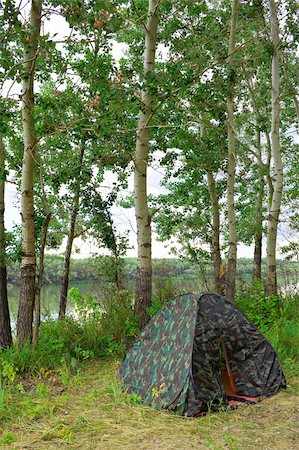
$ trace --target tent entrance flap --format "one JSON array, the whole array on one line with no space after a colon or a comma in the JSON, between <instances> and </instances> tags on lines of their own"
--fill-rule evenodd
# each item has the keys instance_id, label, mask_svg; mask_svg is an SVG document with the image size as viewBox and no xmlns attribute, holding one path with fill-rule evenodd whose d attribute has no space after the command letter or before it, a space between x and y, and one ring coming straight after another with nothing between
<instances>
[{"instance_id":1,"label":"tent entrance flap","mask_svg":"<svg viewBox=\"0 0 299 450\"><path fill-rule=\"evenodd\" d=\"M128 351L119 371L119 376L126 391L141 396L142 403L157 409L168 409L182 415L193 416L206 413L209 409L219 411L222 405L237 405L247 403L255 403L276 393L279 388L287 385L275 350L249 319L232 303L215 293L193 294L187 293L167 302L163 307L150 321Z\"/></svg>"},{"instance_id":2,"label":"tent entrance flap","mask_svg":"<svg viewBox=\"0 0 299 450\"><path fill-rule=\"evenodd\" d=\"M226 394L229 399L234 399L239 400L245 402L252 402L254 403L259 401L261 397L253 397L243 396L237 393L237 392L234 381L233 375L230 368L226 350L224 345L223 344L223 348L225 360L225 368L221 370L221 377L223 385L225 389Z\"/></svg>"}]
</instances>

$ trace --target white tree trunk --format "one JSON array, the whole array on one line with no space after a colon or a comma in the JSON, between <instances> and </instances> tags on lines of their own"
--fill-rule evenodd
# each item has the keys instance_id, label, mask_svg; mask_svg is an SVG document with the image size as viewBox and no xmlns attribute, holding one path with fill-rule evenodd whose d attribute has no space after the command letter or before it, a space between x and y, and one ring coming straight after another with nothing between
<instances>
[{"instance_id":1,"label":"white tree trunk","mask_svg":"<svg viewBox=\"0 0 299 450\"><path fill-rule=\"evenodd\" d=\"M212 251L212 258L214 270L214 282L215 292L222 295L224 294L224 276L223 267L220 248L220 220L219 199L217 193L216 185L214 175L211 169L206 170L207 176L207 180L210 199L212 210L212 243L211 247Z\"/></svg>"},{"instance_id":2,"label":"white tree trunk","mask_svg":"<svg viewBox=\"0 0 299 450\"><path fill-rule=\"evenodd\" d=\"M275 0L269 0L269 4L271 16L271 39L273 52L272 57L272 116L271 139L272 154L275 172L273 190L273 195L268 217L267 253L266 295L277 294L277 278L276 255L277 233L281 204L283 185L283 168L280 145L280 73L279 75L280 65L279 46L280 44L278 19Z\"/></svg>"},{"instance_id":3,"label":"white tree trunk","mask_svg":"<svg viewBox=\"0 0 299 450\"><path fill-rule=\"evenodd\" d=\"M262 160L261 137L261 133L258 120L258 116L256 114L255 119L256 150L257 154L258 174L258 190L256 194L255 205L255 223L254 246L254 258L253 275L253 279L261 279L262 273L261 274L262 260L262 248L263 226L263 203L265 187L264 184L263 165Z\"/></svg>"},{"instance_id":4,"label":"white tree trunk","mask_svg":"<svg viewBox=\"0 0 299 450\"><path fill-rule=\"evenodd\" d=\"M135 213L137 228L138 262L137 268L135 292L135 313L139 320L140 327L143 328L149 317L146 310L151 304L152 281L151 240L151 217L148 210L147 193L147 171L150 133L148 128L153 111L152 110L153 100L148 89L146 87L141 93L142 108L140 109L137 127L137 131L134 178ZM144 72L145 76L154 71L157 34L158 20L158 0L149 0L148 14L146 26L145 48L144 55Z\"/></svg>"},{"instance_id":5,"label":"white tree trunk","mask_svg":"<svg viewBox=\"0 0 299 450\"><path fill-rule=\"evenodd\" d=\"M246 82L250 95L254 112L255 130L255 135L256 139L255 143L256 153L256 162L258 166L258 189L255 201L255 218L256 222L254 238L254 256L253 275L253 279L261 279L262 251L263 223L263 202L265 190L264 172L264 168L262 156L261 131L259 124L260 115L259 108L256 101L252 81L248 78Z\"/></svg>"},{"instance_id":6,"label":"white tree trunk","mask_svg":"<svg viewBox=\"0 0 299 450\"><path fill-rule=\"evenodd\" d=\"M224 277L224 267L222 263L221 253L220 246L220 216L219 199L217 193L215 178L209 161L205 166L205 170L207 175L207 183L209 194L212 211L212 225L211 248L211 255L213 263L214 273L214 289L218 294L223 295L224 293L224 287L225 282ZM205 136L205 132L206 128L203 120L201 120L200 129L200 135L202 143Z\"/></svg>"},{"instance_id":7,"label":"white tree trunk","mask_svg":"<svg viewBox=\"0 0 299 450\"><path fill-rule=\"evenodd\" d=\"M30 24L28 33L24 38L24 53L22 91L22 111L24 151L22 170L21 191L22 240L21 284L20 289L20 297L17 326L17 334L18 340L21 344L27 340L31 341L32 337L32 329L35 283L36 258L35 251L34 208L34 200L33 185L36 145L37 144L34 123L34 84L35 64L40 34L41 20L42 0L32 0L31 4L30 19Z\"/></svg>"},{"instance_id":8,"label":"white tree trunk","mask_svg":"<svg viewBox=\"0 0 299 450\"><path fill-rule=\"evenodd\" d=\"M236 45L236 34L237 18L238 0L232 0L232 7L230 31L228 61L230 78L228 87L227 106L228 141L228 169L227 192L227 205L229 232L229 250L228 263L226 275L226 297L233 302L235 294L236 275L237 255L237 236L236 219L234 199L235 183L235 178L236 156L235 152L236 146L236 140L234 118L234 92L235 76L233 52L234 52Z\"/></svg>"}]
</instances>

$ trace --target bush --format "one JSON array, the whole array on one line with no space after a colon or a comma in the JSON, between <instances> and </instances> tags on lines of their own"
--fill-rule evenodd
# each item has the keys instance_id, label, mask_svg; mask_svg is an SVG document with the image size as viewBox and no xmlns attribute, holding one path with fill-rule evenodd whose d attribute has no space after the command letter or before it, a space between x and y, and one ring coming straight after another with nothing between
<instances>
[{"instance_id":1,"label":"bush","mask_svg":"<svg viewBox=\"0 0 299 450\"><path fill-rule=\"evenodd\" d=\"M112 291L112 292L104 297L101 301L100 306L102 310L101 324L103 337L105 336L109 341L119 345L122 352L124 352L127 345L131 343L139 332L137 323L137 319L134 315L133 308L133 294L125 290L121 291Z\"/></svg>"},{"instance_id":2,"label":"bush","mask_svg":"<svg viewBox=\"0 0 299 450\"><path fill-rule=\"evenodd\" d=\"M251 285L243 285L242 291L238 292L235 301L237 305L247 316L262 332L267 330L281 315L280 310L282 303L282 299L277 296L272 296L266 297L264 293L264 288L261 282L258 281Z\"/></svg>"},{"instance_id":3,"label":"bush","mask_svg":"<svg viewBox=\"0 0 299 450\"><path fill-rule=\"evenodd\" d=\"M288 297L283 298L276 296L266 297L261 283L256 283L253 285L243 287L243 292L239 294L236 299L236 304L259 329L271 343L278 353L284 369L288 377L298 374L299 370L299 300L298 296Z\"/></svg>"},{"instance_id":4,"label":"bush","mask_svg":"<svg viewBox=\"0 0 299 450\"><path fill-rule=\"evenodd\" d=\"M298 376L299 370L299 321L297 317L291 320L284 317L279 318L265 334L267 338L271 343L278 353L284 369L288 377Z\"/></svg>"},{"instance_id":5,"label":"bush","mask_svg":"<svg viewBox=\"0 0 299 450\"><path fill-rule=\"evenodd\" d=\"M119 292L107 291L101 300L81 295L79 289L70 289L70 297L74 307L75 317L68 317L62 321L49 320L41 324L39 340L36 347L27 344L21 347L16 346L10 349L0 350L0 378L7 383L14 383L18 376L26 373L35 374L45 373L47 370L76 372L81 362L97 358L122 357L127 345L131 343L139 332L136 319L133 312L133 295L125 291ZM299 368L298 358L299 348L299 332L298 297L279 298L275 297L265 298L261 285L248 286L236 299L236 303L249 318L266 336L278 352L284 367L288 375L294 375ZM151 317L157 313L163 305L160 299L154 297L152 304L148 311Z\"/></svg>"},{"instance_id":6,"label":"bush","mask_svg":"<svg viewBox=\"0 0 299 450\"><path fill-rule=\"evenodd\" d=\"M21 347L16 345L9 349L0 349L0 378L7 383L13 383L16 377L25 373L36 374L44 373L49 370L60 371L62 367L67 371L76 371L80 362L96 358L120 357L124 354L127 343L131 341L138 332L138 330L132 308L132 298L127 292L117 293L100 304L91 297L81 295L79 289L72 288L70 292L70 297L74 307L75 317L68 317L64 320L49 320L42 323L37 346L26 344Z\"/></svg>"}]
</instances>

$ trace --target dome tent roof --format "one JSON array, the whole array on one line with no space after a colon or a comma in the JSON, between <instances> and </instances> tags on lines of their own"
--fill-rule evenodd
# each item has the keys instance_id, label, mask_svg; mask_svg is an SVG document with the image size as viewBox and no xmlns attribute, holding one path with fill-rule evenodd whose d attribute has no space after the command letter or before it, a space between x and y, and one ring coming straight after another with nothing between
<instances>
[{"instance_id":1,"label":"dome tent roof","mask_svg":"<svg viewBox=\"0 0 299 450\"><path fill-rule=\"evenodd\" d=\"M279 364L276 353L268 341L238 308L223 297L213 293L185 294L170 301L153 317L127 354L120 368L119 376L128 392L139 395L143 403L158 409L164 408L191 416L206 412L210 407L215 411L233 399L253 401L272 395L281 387L285 387L285 378Z\"/></svg>"}]
</instances>

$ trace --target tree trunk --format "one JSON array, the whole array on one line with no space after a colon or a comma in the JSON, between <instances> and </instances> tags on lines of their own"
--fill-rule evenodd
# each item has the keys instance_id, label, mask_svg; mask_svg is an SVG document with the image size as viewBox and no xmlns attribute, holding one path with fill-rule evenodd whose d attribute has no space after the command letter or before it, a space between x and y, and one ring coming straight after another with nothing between
<instances>
[{"instance_id":1,"label":"tree trunk","mask_svg":"<svg viewBox=\"0 0 299 450\"><path fill-rule=\"evenodd\" d=\"M72 249L75 233L76 220L78 215L80 195L80 177L82 169L82 166L85 149L85 145L83 144L80 151L79 162L79 172L75 189L74 196L74 200L70 218L69 230L68 232L66 248L64 256L64 261L62 281L61 289L60 294L59 315L59 319L65 319L67 301L67 297L69 282L69 278L70 262Z\"/></svg>"},{"instance_id":2,"label":"tree trunk","mask_svg":"<svg viewBox=\"0 0 299 450\"><path fill-rule=\"evenodd\" d=\"M119 256L117 252L115 252L113 257L114 269L114 273L115 283L117 290L118 291L120 292L124 290L124 284L122 278L120 266L120 260Z\"/></svg>"},{"instance_id":3,"label":"tree trunk","mask_svg":"<svg viewBox=\"0 0 299 450\"><path fill-rule=\"evenodd\" d=\"M51 218L51 212L49 206L47 202L46 195L44 187L43 172L43 163L41 155L39 155L39 163L40 185L42 196L42 200L43 210L45 217L42 229L41 240L39 251L39 267L37 281L35 288L34 316L33 339L33 344L36 345L38 340L39 331L41 319L41 291L43 283L44 266L44 262L46 242L47 238L49 225Z\"/></svg>"},{"instance_id":4,"label":"tree trunk","mask_svg":"<svg viewBox=\"0 0 299 450\"><path fill-rule=\"evenodd\" d=\"M153 100L148 89L144 89L141 93L142 108L139 113L137 128L136 150L134 176L135 217L136 215L137 233L138 257L135 292L135 306L134 311L139 321L139 325L142 330L149 318L147 309L151 304L152 284L151 237L151 217L149 213L147 199L147 171L150 135L148 126L153 113L152 108ZM158 21L158 0L149 0L149 5L146 29L144 60L144 75L154 71Z\"/></svg>"},{"instance_id":5,"label":"tree trunk","mask_svg":"<svg viewBox=\"0 0 299 450\"><path fill-rule=\"evenodd\" d=\"M276 256L277 234L281 203L283 186L283 169L280 145L280 78L279 71L280 67L279 46L280 44L278 19L275 2L274 0L269 0L270 11L271 15L271 40L273 48L272 59L272 116L271 139L272 154L274 163L275 175L275 179L273 187L273 196L269 212L268 221L267 252L266 287L266 295L277 294L277 277Z\"/></svg>"},{"instance_id":6,"label":"tree trunk","mask_svg":"<svg viewBox=\"0 0 299 450\"><path fill-rule=\"evenodd\" d=\"M258 191L256 195L255 206L256 229L254 236L254 254L253 275L253 279L261 279L262 253L263 220L263 201L265 188L264 181L264 168L262 156L261 135L261 130L259 124L260 115L259 108L256 101L253 87L250 79L245 80L251 97L253 109L255 114L255 118L256 156L258 168ZM270 180L271 182L270 171L269 173Z\"/></svg>"},{"instance_id":7,"label":"tree trunk","mask_svg":"<svg viewBox=\"0 0 299 450\"><path fill-rule=\"evenodd\" d=\"M261 272L262 260L262 247L263 225L263 209L264 187L263 165L262 163L261 140L261 132L258 123L258 118L256 117L255 131L256 137L256 149L258 157L257 161L259 173L258 174L258 191L256 195L255 204L255 213L256 227L254 237L254 257L253 278L260 280L262 276Z\"/></svg>"},{"instance_id":8,"label":"tree trunk","mask_svg":"<svg viewBox=\"0 0 299 450\"><path fill-rule=\"evenodd\" d=\"M235 294L236 276L237 254L237 236L236 219L234 199L235 183L235 175L236 157L235 153L236 145L236 141L234 119L234 96L235 72L233 55L236 45L236 32L237 18L238 0L232 0L232 8L230 32L228 56L229 74L227 105L228 141L228 169L227 192L227 205L228 215L229 237L229 249L228 264L226 276L226 297L233 302Z\"/></svg>"},{"instance_id":9,"label":"tree trunk","mask_svg":"<svg viewBox=\"0 0 299 450\"><path fill-rule=\"evenodd\" d=\"M20 296L17 325L17 338L19 343L24 343L26 340L31 341L32 337L32 329L34 298L36 261L35 254L34 204L33 182L34 174L34 164L37 144L34 123L34 82L35 64L40 34L42 1L40 0L32 0L30 15L30 28L24 39L24 54L23 71L22 92L21 96L22 100L22 114L24 146L24 152L22 169L21 196L22 236L22 250L21 273Z\"/></svg>"},{"instance_id":10,"label":"tree trunk","mask_svg":"<svg viewBox=\"0 0 299 450\"><path fill-rule=\"evenodd\" d=\"M221 295L225 294L224 293L224 284L223 269L220 248L220 223L219 202L217 194L215 182L212 170L208 170L207 173L208 187L212 209L212 214L213 218L212 223L212 255L214 271L214 279L215 291Z\"/></svg>"},{"instance_id":11,"label":"tree trunk","mask_svg":"<svg viewBox=\"0 0 299 450\"><path fill-rule=\"evenodd\" d=\"M4 220L5 202L5 183L6 177L5 162L4 145L2 136L0 132L0 347L10 347L12 343L12 339L10 319L7 290L7 272L6 267L5 234Z\"/></svg>"},{"instance_id":12,"label":"tree trunk","mask_svg":"<svg viewBox=\"0 0 299 450\"><path fill-rule=\"evenodd\" d=\"M268 205L270 209L272 203L274 190L273 181L271 177L271 173L270 172L272 155L271 140L268 132L265 132L267 149L267 174L268 194Z\"/></svg>"},{"instance_id":13,"label":"tree trunk","mask_svg":"<svg viewBox=\"0 0 299 450\"><path fill-rule=\"evenodd\" d=\"M254 238L254 261L253 274L253 278L261 280L262 276L262 270L261 272L262 262L262 232L258 231L256 231Z\"/></svg>"},{"instance_id":14,"label":"tree trunk","mask_svg":"<svg viewBox=\"0 0 299 450\"><path fill-rule=\"evenodd\" d=\"M220 248L220 222L219 201L217 193L215 179L210 164L208 163L205 168L207 175L207 182L209 194L212 210L212 228L211 251L212 258L214 271L214 291L221 295L224 295L225 280ZM205 124L203 120L201 120L200 127L200 136L203 145L206 129Z\"/></svg>"},{"instance_id":15,"label":"tree trunk","mask_svg":"<svg viewBox=\"0 0 299 450\"><path fill-rule=\"evenodd\" d=\"M44 262L46 242L50 220L51 220L51 213L49 210L46 215L45 220L42 231L42 237L39 252L39 267L37 283L35 289L34 315L33 340L33 344L36 345L38 340L39 330L40 326L41 308L41 291L43 283L44 266Z\"/></svg>"}]
</instances>

